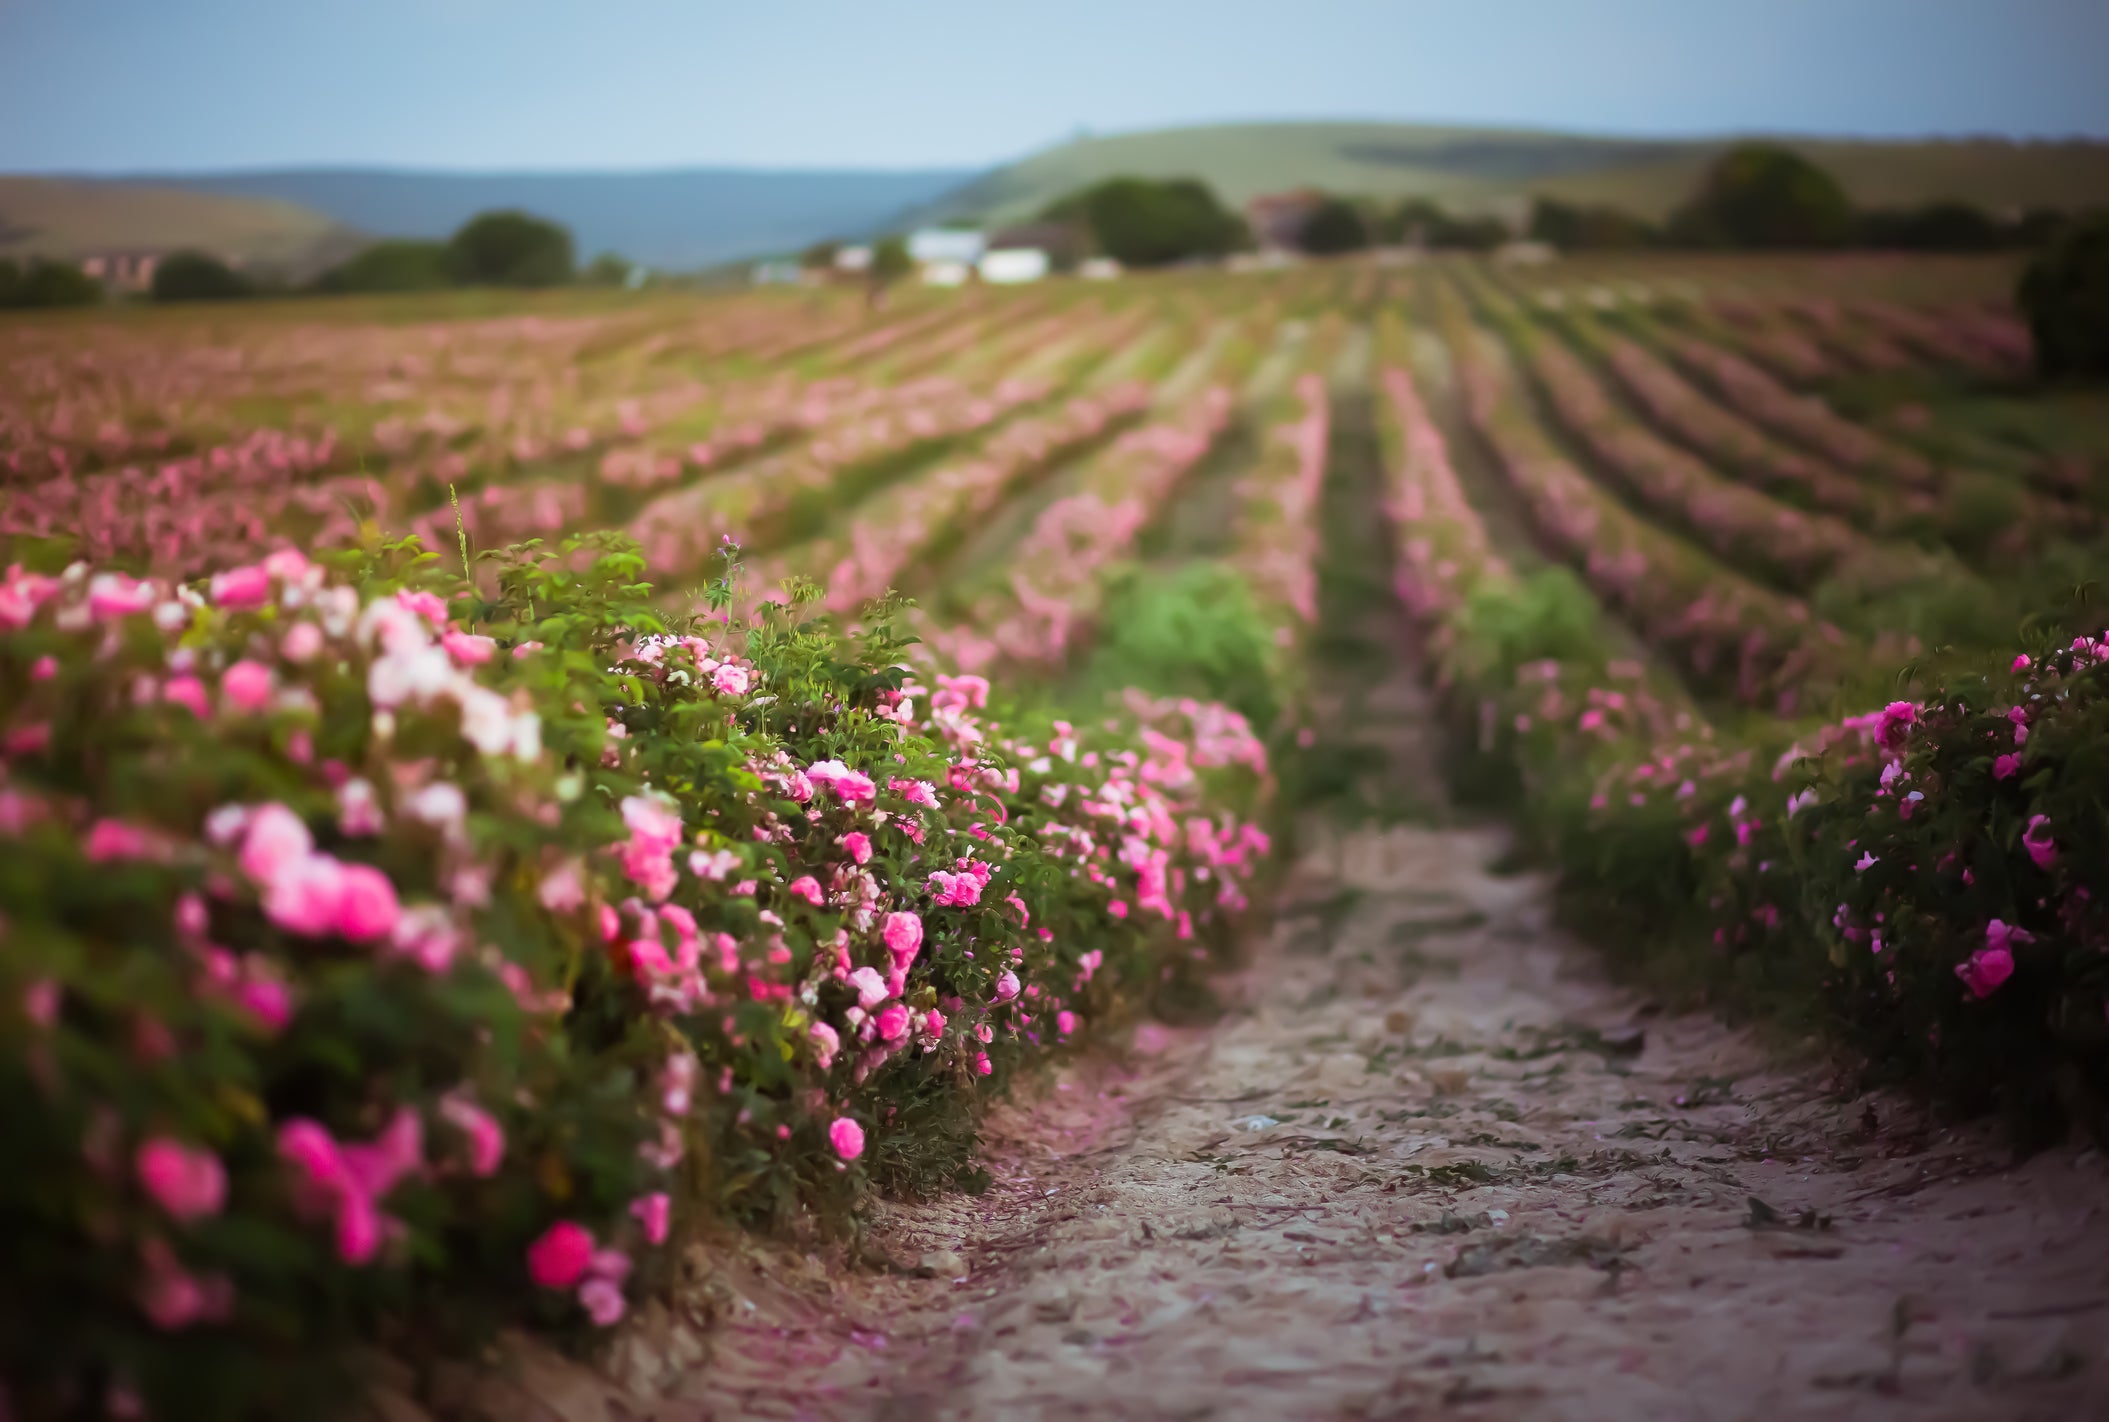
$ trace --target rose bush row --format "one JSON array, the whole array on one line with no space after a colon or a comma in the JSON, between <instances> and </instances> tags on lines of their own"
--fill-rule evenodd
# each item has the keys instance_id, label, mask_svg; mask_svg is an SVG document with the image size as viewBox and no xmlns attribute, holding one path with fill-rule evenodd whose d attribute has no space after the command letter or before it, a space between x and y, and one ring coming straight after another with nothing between
<instances>
[{"instance_id":1,"label":"rose bush row","mask_svg":"<svg viewBox=\"0 0 2109 1422\"><path fill-rule=\"evenodd\" d=\"M2053 1139L2075 1120L2109 1141L2109 633L2062 643L2044 630L2031 651L1989 659L1975 652L1913 674L1908 698L1796 735L1791 723L1755 724L1721 735L1673 687L1626 659L1588 616L1586 594L1515 577L1492 553L1410 377L1392 370L1386 435L1406 603L1431 628L1438 678L1482 786L1505 791L1610 950L1737 1010L1768 1009L1823 1026L1861 1050L1870 1078L1900 1081L1964 1109L2002 1111L2024 1145Z\"/></svg>"},{"instance_id":2,"label":"rose bush row","mask_svg":"<svg viewBox=\"0 0 2109 1422\"><path fill-rule=\"evenodd\" d=\"M1195 702L1138 702L1109 722L999 722L983 679L918 676L884 606L852 640L770 604L751 620L670 620L654 608L635 548L605 536L489 556L480 590L410 543L369 546L315 563L288 551L187 586L85 568L9 570L0 585L0 1133L11 1161L0 1188L0 1385L18 1415L309 1416L340 1400L346 1347L378 1343L417 1365L461 1353L508 1321L591 1334L662 1282L683 1233L713 1217L820 1233L849 1226L868 1185L932 1186L971 1167L975 1105L1023 1065L1126 1010L1229 933L1267 859L1265 755L1240 717Z\"/></svg>"}]
</instances>

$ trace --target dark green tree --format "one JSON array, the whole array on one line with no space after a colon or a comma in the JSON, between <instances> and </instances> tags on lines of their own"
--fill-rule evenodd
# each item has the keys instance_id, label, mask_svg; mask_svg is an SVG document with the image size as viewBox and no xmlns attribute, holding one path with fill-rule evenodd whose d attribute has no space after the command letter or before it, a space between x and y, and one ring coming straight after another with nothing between
<instances>
[{"instance_id":1,"label":"dark green tree","mask_svg":"<svg viewBox=\"0 0 2109 1422\"><path fill-rule=\"evenodd\" d=\"M1057 201L1044 215L1051 220L1081 219L1089 228L1097 249L1129 266L1159 266L1194 258L1219 256L1242 246L1246 237L1242 220L1223 206L1208 185L1193 179L1156 180L1125 177L1111 179Z\"/></svg>"},{"instance_id":2,"label":"dark green tree","mask_svg":"<svg viewBox=\"0 0 2109 1422\"><path fill-rule=\"evenodd\" d=\"M1776 144L1753 143L1735 146L1713 163L1694 198L1672 218L1672 236L1691 245L1751 248L1816 248L1841 246L1852 239L1857 219L1845 192L1832 175L1795 150Z\"/></svg>"},{"instance_id":3,"label":"dark green tree","mask_svg":"<svg viewBox=\"0 0 2109 1422\"><path fill-rule=\"evenodd\" d=\"M594 257L581 274L581 280L589 285L608 287L620 287L627 284L636 268L629 260L613 252L604 252Z\"/></svg>"},{"instance_id":4,"label":"dark green tree","mask_svg":"<svg viewBox=\"0 0 2109 1422\"><path fill-rule=\"evenodd\" d=\"M899 236L887 236L874 244L869 274L874 283L885 284L898 280L912 271L914 263L909 253L905 239Z\"/></svg>"},{"instance_id":5,"label":"dark green tree","mask_svg":"<svg viewBox=\"0 0 2109 1422\"><path fill-rule=\"evenodd\" d=\"M2011 230L1985 210L1961 201L1945 201L1910 209L1877 209L1861 214L1859 239L1864 245L1889 250L1957 252L1979 252L1997 250L2014 240Z\"/></svg>"},{"instance_id":6,"label":"dark green tree","mask_svg":"<svg viewBox=\"0 0 2109 1422\"><path fill-rule=\"evenodd\" d=\"M1408 198L1399 208L1391 223L1399 236L1409 243L1434 249L1487 250L1500 245L1509 238L1509 229L1500 219L1490 216L1460 216L1452 214L1428 198Z\"/></svg>"},{"instance_id":7,"label":"dark green tree","mask_svg":"<svg viewBox=\"0 0 2109 1422\"><path fill-rule=\"evenodd\" d=\"M2109 214L2096 214L2068 224L2024 270L2016 296L2033 332L2038 368L2048 378L2109 375Z\"/></svg>"},{"instance_id":8,"label":"dark green tree","mask_svg":"<svg viewBox=\"0 0 2109 1422\"><path fill-rule=\"evenodd\" d=\"M842 245L838 240L829 239L811 245L801 253L799 260L801 267L810 270L831 268Z\"/></svg>"},{"instance_id":9,"label":"dark green tree","mask_svg":"<svg viewBox=\"0 0 2109 1422\"><path fill-rule=\"evenodd\" d=\"M1345 198L1334 196L1325 199L1306 219L1299 237L1299 246L1312 255L1335 255L1366 249L1372 242L1370 225L1359 205Z\"/></svg>"},{"instance_id":10,"label":"dark green tree","mask_svg":"<svg viewBox=\"0 0 2109 1422\"><path fill-rule=\"evenodd\" d=\"M1534 200L1529 229L1530 238L1566 250L1616 249L1649 246L1660 238L1653 224L1613 206L1568 203L1554 199L1541 198Z\"/></svg>"},{"instance_id":11,"label":"dark green tree","mask_svg":"<svg viewBox=\"0 0 2109 1422\"><path fill-rule=\"evenodd\" d=\"M573 279L575 259L573 238L566 228L519 210L505 210L479 214L458 230L448 242L449 263L455 279L467 285L533 288L561 285Z\"/></svg>"},{"instance_id":12,"label":"dark green tree","mask_svg":"<svg viewBox=\"0 0 2109 1422\"><path fill-rule=\"evenodd\" d=\"M253 295L254 285L242 274L217 257L198 251L178 251L161 260L156 267L151 284L151 297L157 302L213 301L238 299Z\"/></svg>"},{"instance_id":13,"label":"dark green tree","mask_svg":"<svg viewBox=\"0 0 2109 1422\"><path fill-rule=\"evenodd\" d=\"M314 281L317 291L337 293L415 292L437 290L453 285L447 245L442 242L414 240L388 240L372 245L325 272Z\"/></svg>"},{"instance_id":14,"label":"dark green tree","mask_svg":"<svg viewBox=\"0 0 2109 1422\"><path fill-rule=\"evenodd\" d=\"M102 284L72 264L33 257L24 265L9 259L0 259L0 308L47 308L97 304L104 296Z\"/></svg>"}]
</instances>

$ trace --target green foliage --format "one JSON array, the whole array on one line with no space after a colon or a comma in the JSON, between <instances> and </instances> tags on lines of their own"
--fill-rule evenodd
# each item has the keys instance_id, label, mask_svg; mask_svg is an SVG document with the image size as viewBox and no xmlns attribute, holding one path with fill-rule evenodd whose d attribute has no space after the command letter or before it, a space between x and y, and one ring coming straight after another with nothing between
<instances>
[{"instance_id":1,"label":"green foliage","mask_svg":"<svg viewBox=\"0 0 2109 1422\"><path fill-rule=\"evenodd\" d=\"M1147 267L1222 255L1240 247L1246 239L1242 220L1223 206L1208 185L1193 179L1154 180L1121 176L1072 194L1049 207L1044 216L1051 220L1083 220L1101 251L1128 266Z\"/></svg>"},{"instance_id":2,"label":"green foliage","mask_svg":"<svg viewBox=\"0 0 2109 1422\"><path fill-rule=\"evenodd\" d=\"M1299 236L1299 243L1305 251L1314 255L1336 255L1368 248L1372 240L1369 224L1359 205L1346 198L1330 195L1308 217Z\"/></svg>"},{"instance_id":3,"label":"green foliage","mask_svg":"<svg viewBox=\"0 0 2109 1422\"><path fill-rule=\"evenodd\" d=\"M831 239L812 244L800 254L799 262L802 267L809 270L831 269L842 244L838 241Z\"/></svg>"},{"instance_id":4,"label":"green foliage","mask_svg":"<svg viewBox=\"0 0 2109 1422\"><path fill-rule=\"evenodd\" d=\"M103 299L102 285L73 265L34 257L25 266L10 259L0 259L0 308L48 308L97 304Z\"/></svg>"},{"instance_id":5,"label":"green foliage","mask_svg":"<svg viewBox=\"0 0 2109 1422\"><path fill-rule=\"evenodd\" d=\"M561 285L573 279L574 249L571 234L559 225L516 210L486 212L471 219L448 240L449 261L456 279L466 285L535 288Z\"/></svg>"},{"instance_id":6,"label":"green foliage","mask_svg":"<svg viewBox=\"0 0 2109 1422\"><path fill-rule=\"evenodd\" d=\"M1167 570L1134 565L1112 575L1098 640L1078 680L1087 693L1097 694L1131 685L1159 694L1196 696L1228 704L1260 728L1272 726L1281 708L1282 654L1243 577L1225 563L1210 559L1192 559Z\"/></svg>"},{"instance_id":7,"label":"green foliage","mask_svg":"<svg viewBox=\"0 0 2109 1422\"><path fill-rule=\"evenodd\" d=\"M317 291L346 294L361 293L422 292L443 289L454 285L447 244L434 241L399 239L377 242L320 275L314 284Z\"/></svg>"},{"instance_id":8,"label":"green foliage","mask_svg":"<svg viewBox=\"0 0 2109 1422\"><path fill-rule=\"evenodd\" d=\"M1491 250L1509 239L1509 230L1501 220L1492 216L1459 216L1424 198L1410 198L1395 213L1392 224L1400 236L1407 242L1439 250Z\"/></svg>"},{"instance_id":9,"label":"green foliage","mask_svg":"<svg viewBox=\"0 0 2109 1422\"><path fill-rule=\"evenodd\" d=\"M2024 270L2016 296L2033 332L2038 368L2048 378L2109 375L2109 214L2099 214L2069 225Z\"/></svg>"},{"instance_id":10,"label":"green foliage","mask_svg":"<svg viewBox=\"0 0 2109 1422\"><path fill-rule=\"evenodd\" d=\"M1878 209L1860 214L1858 239L1862 245L1888 250L1938 252L1989 252L2017 243L2016 231L1979 207L1964 202L1951 200L1908 209Z\"/></svg>"},{"instance_id":11,"label":"green foliage","mask_svg":"<svg viewBox=\"0 0 2109 1422\"><path fill-rule=\"evenodd\" d=\"M151 285L151 297L158 302L220 301L244 298L254 293L252 281L215 256L197 251L184 251L169 255L156 266Z\"/></svg>"},{"instance_id":12,"label":"green foliage","mask_svg":"<svg viewBox=\"0 0 2109 1422\"><path fill-rule=\"evenodd\" d=\"M587 285L605 287L622 287L628 285L637 267L627 259L614 252L603 252L595 257L580 273L580 280Z\"/></svg>"},{"instance_id":13,"label":"green foliage","mask_svg":"<svg viewBox=\"0 0 2109 1422\"><path fill-rule=\"evenodd\" d=\"M896 281L910 273L914 265L904 237L892 235L880 239L874 246L869 276L872 281L882 285Z\"/></svg>"},{"instance_id":14,"label":"green foliage","mask_svg":"<svg viewBox=\"0 0 2109 1422\"><path fill-rule=\"evenodd\" d=\"M1514 582L1486 580L1476 585L1451 622L1450 673L1468 684L1509 685L1524 664L1550 659L1597 666L1608 660L1606 637L1594 599L1575 573L1563 566L1551 566Z\"/></svg>"},{"instance_id":15,"label":"green foliage","mask_svg":"<svg viewBox=\"0 0 2109 1422\"><path fill-rule=\"evenodd\" d=\"M1856 225L1853 210L1842 187L1829 173L1793 149L1775 144L1753 143L1734 146L1710 167L1696 196L1671 219L1671 236L1692 245L1749 248L1817 248L1843 245L1851 239Z\"/></svg>"},{"instance_id":16,"label":"green foliage","mask_svg":"<svg viewBox=\"0 0 2109 1422\"><path fill-rule=\"evenodd\" d=\"M1652 223L1609 205L1574 204L1541 197L1534 201L1528 232L1532 239L1566 250L1630 249L1654 245L1661 235Z\"/></svg>"}]
</instances>

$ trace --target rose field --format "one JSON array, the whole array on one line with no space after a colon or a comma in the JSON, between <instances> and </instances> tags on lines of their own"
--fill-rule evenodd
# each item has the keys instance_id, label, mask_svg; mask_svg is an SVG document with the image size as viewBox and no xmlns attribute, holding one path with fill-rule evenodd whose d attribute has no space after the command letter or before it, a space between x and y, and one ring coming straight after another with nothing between
<instances>
[{"instance_id":1,"label":"rose field","mask_svg":"<svg viewBox=\"0 0 2109 1422\"><path fill-rule=\"evenodd\" d=\"M1548 912L1633 998L1823 1076L1811 1093L1982 1135L2001 1162L2109 1146L2109 412L2101 389L2040 383L2004 259L1643 255L1506 266L1464 257L899 292L877 307L860 291L458 293L8 316L0 320L0 1237L0 1418L535 1415L462 1398L461 1368L524 1347L690 1410L545 1410L550 1417L1122 1415L1116 1410L866 1411L840 1370L724 1339L677 1367L663 1337L709 1270L752 1258L765 1278L939 1289L988 1269L962 1229L904 1254L903 1218L1023 1186L1020 1114L1164 1041L1295 1004L1332 1010L1365 1057L1444 1054L1415 1018L1303 980L1293 944L1360 913L1346 844L1504 836L1486 883L1539 876ZM1451 1288L1474 1244L1525 1205L1472 1194L1585 1175L1527 1104L1364 1187L1420 1206L1412 1282ZM1273 1105L1167 1076L1163 1101L1219 1101L1289 1158L1381 1155L1330 1087ZM1171 1323L1090 1321L1119 1280L1025 1308L1068 1355ZM1455 1109L1466 1067L1418 1067L1369 1101ZM701 1404L746 1358L796 1405ZM1616 1059L1616 1032L1558 1015L1560 1050ZM1213 1192L1233 1147L1187 1140L1175 1157ZM963 1348L962 1304L937 1301L927 1348ZM1554 1263L1647 1274L1649 1257L1569 1252ZM1423 761L1371 738L1383 716Z\"/></svg>"}]
</instances>

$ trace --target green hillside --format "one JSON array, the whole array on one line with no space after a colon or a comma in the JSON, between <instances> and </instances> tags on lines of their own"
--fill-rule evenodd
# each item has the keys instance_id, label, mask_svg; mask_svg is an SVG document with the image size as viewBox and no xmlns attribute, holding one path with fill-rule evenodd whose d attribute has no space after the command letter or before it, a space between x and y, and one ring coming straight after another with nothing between
<instances>
[{"instance_id":1,"label":"green hillside","mask_svg":"<svg viewBox=\"0 0 2109 1422\"><path fill-rule=\"evenodd\" d=\"M256 264L302 269L314 266L358 243L355 234L323 215L286 202L217 196L147 184L27 177L0 177L0 255L36 254L76 259L98 251L195 247Z\"/></svg>"},{"instance_id":2,"label":"green hillside","mask_svg":"<svg viewBox=\"0 0 2109 1422\"><path fill-rule=\"evenodd\" d=\"M925 220L967 216L1002 221L1028 216L1069 191L1111 175L1198 176L1239 205L1255 194L1307 185L1381 197L1428 196L1464 207L1535 194L1614 203L1648 217L1660 217L1690 194L1700 171L1730 140L1683 141L1605 138L1546 132L1369 123L1282 123L1183 128L1086 138L1036 154L986 175L917 215ZM1790 140L1833 171L1862 205L1892 205L1956 197L1995 208L2109 204L2109 142L2018 143L1996 140L1889 142Z\"/></svg>"}]
</instances>

